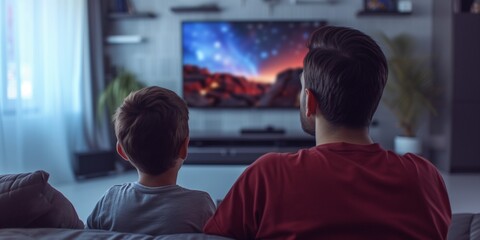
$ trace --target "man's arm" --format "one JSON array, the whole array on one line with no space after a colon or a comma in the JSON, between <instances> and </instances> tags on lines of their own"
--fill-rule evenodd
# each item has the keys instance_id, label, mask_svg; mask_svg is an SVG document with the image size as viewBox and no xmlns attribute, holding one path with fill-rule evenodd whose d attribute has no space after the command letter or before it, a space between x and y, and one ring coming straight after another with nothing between
<instances>
[{"instance_id":1,"label":"man's arm","mask_svg":"<svg viewBox=\"0 0 480 240\"><path fill-rule=\"evenodd\" d=\"M264 201L264 192L257 187L264 185L259 183L260 179L259 179L255 165L254 163L253 165L246 169L244 173L239 177L230 190L223 201L219 205L217 210L213 216L209 219L204 228L204 232L208 234L219 235L237 239L250 239L255 238L258 227L259 213Z\"/></svg>"}]
</instances>

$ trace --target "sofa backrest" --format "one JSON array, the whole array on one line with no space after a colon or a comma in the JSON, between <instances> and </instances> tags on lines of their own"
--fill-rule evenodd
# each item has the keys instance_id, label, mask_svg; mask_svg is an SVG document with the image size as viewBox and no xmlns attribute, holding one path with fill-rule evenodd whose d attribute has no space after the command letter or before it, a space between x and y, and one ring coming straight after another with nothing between
<instances>
[{"instance_id":1,"label":"sofa backrest","mask_svg":"<svg viewBox=\"0 0 480 240\"><path fill-rule=\"evenodd\" d=\"M464 213L458 214L453 214L452 218L452 222L449 230L447 240L480 240L480 214Z\"/></svg>"},{"instance_id":2,"label":"sofa backrest","mask_svg":"<svg viewBox=\"0 0 480 240\"><path fill-rule=\"evenodd\" d=\"M101 239L116 240L175 240L179 239L184 240L230 240L228 238L200 233L177 234L167 235L153 236L141 234L122 233L103 230L85 229L65 229L55 228L57 229L49 228L7 228L3 229L0 229L0 239L37 239L44 240L56 239L60 240L91 239L103 240Z\"/></svg>"}]
</instances>

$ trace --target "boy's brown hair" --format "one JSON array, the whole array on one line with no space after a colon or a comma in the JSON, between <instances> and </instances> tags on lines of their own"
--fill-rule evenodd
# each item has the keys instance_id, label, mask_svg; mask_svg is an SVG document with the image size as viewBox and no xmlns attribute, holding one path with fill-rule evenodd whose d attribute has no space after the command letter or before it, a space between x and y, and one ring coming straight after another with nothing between
<instances>
[{"instance_id":1,"label":"boy's brown hair","mask_svg":"<svg viewBox=\"0 0 480 240\"><path fill-rule=\"evenodd\" d=\"M170 90L156 86L152 86L133 92L126 97L122 105L117 109L113 119L115 128L115 133L118 141L131 162L139 171L151 175L158 175L163 173L174 166L179 156L180 150L189 135L188 117L188 109L186 103L177 94Z\"/></svg>"}]
</instances>

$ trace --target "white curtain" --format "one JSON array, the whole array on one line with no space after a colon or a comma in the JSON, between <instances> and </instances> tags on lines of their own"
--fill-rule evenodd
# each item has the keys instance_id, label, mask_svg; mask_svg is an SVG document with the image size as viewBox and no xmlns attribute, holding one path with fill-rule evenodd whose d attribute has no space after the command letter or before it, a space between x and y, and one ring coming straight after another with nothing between
<instances>
[{"instance_id":1,"label":"white curtain","mask_svg":"<svg viewBox=\"0 0 480 240\"><path fill-rule=\"evenodd\" d=\"M0 174L32 171L42 169L50 173L50 181L58 183L73 180L71 164L74 152L85 147L85 129L88 125L82 119L90 110L88 62L87 17L85 0L1 0L0 5L0 42L0 77L2 96L0 104Z\"/></svg>"}]
</instances>

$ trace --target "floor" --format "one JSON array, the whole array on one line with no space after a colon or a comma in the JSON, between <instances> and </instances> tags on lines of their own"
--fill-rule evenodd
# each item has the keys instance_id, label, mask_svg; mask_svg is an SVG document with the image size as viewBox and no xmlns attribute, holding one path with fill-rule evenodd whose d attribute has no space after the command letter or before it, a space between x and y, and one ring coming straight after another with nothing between
<instances>
[{"instance_id":1,"label":"floor","mask_svg":"<svg viewBox=\"0 0 480 240\"><path fill-rule=\"evenodd\" d=\"M193 166L183 166L179 175L178 184L187 188L203 190L209 192L213 199L216 200L223 198L235 180L246 167L240 166ZM85 180L71 184L54 186L61 192L73 203L81 219L85 221L98 200L112 185L126 182L137 181L137 175L134 171L121 174ZM480 213L480 174L442 174L448 190L450 198L453 213L472 212Z\"/></svg>"}]
</instances>

